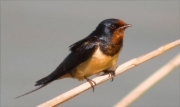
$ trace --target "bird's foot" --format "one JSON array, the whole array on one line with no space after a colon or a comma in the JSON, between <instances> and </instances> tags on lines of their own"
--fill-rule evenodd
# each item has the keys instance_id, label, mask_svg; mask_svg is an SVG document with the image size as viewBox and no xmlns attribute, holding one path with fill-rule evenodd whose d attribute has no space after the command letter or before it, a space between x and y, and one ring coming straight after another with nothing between
<instances>
[{"instance_id":1,"label":"bird's foot","mask_svg":"<svg viewBox=\"0 0 180 107\"><path fill-rule=\"evenodd\" d=\"M93 90L94 93L94 87L96 84L96 82L92 80L87 77L84 76L84 77L90 84Z\"/></svg>"},{"instance_id":2,"label":"bird's foot","mask_svg":"<svg viewBox=\"0 0 180 107\"><path fill-rule=\"evenodd\" d=\"M107 75L108 73L109 76L109 78L110 76L112 80L110 81L113 81L115 76L115 71L111 70L104 70L103 72L105 73L100 76Z\"/></svg>"}]
</instances>

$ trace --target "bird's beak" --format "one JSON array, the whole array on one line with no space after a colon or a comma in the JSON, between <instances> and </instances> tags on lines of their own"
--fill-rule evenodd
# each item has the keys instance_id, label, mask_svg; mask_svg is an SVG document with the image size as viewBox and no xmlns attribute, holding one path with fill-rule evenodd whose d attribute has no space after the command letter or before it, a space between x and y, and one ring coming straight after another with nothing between
<instances>
[{"instance_id":1,"label":"bird's beak","mask_svg":"<svg viewBox=\"0 0 180 107\"><path fill-rule=\"evenodd\" d=\"M123 26L119 28L121 28L125 29L132 26L130 25L132 24L126 24Z\"/></svg>"}]
</instances>

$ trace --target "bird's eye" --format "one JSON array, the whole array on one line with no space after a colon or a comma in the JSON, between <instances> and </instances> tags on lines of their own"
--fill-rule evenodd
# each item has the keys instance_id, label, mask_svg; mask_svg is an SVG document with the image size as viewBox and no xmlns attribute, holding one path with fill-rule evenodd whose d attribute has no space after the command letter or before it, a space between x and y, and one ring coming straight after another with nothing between
<instances>
[{"instance_id":1,"label":"bird's eye","mask_svg":"<svg viewBox=\"0 0 180 107\"><path fill-rule=\"evenodd\" d=\"M117 27L115 26L117 25L114 24L110 25L111 30L112 29L115 29Z\"/></svg>"}]
</instances>

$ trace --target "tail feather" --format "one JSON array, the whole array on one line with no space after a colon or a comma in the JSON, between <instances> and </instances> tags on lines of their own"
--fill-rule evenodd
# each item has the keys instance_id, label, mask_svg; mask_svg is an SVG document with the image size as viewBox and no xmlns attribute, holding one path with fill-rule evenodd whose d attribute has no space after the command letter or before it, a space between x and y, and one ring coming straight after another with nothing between
<instances>
[{"instance_id":1,"label":"tail feather","mask_svg":"<svg viewBox=\"0 0 180 107\"><path fill-rule=\"evenodd\" d=\"M46 76L48 77L45 77L41 79L36 82L35 86L37 86L41 85L41 86L31 91L17 97L14 99L19 98L26 95L38 90L42 88L51 82L50 79L51 79L50 76Z\"/></svg>"},{"instance_id":2,"label":"tail feather","mask_svg":"<svg viewBox=\"0 0 180 107\"><path fill-rule=\"evenodd\" d=\"M49 78L47 77L45 77L37 81L36 82L35 86L37 86L49 83Z\"/></svg>"},{"instance_id":3,"label":"tail feather","mask_svg":"<svg viewBox=\"0 0 180 107\"><path fill-rule=\"evenodd\" d=\"M17 97L14 98L16 99L26 95L38 90L42 88L48 84L45 84L35 89L24 94Z\"/></svg>"},{"instance_id":4,"label":"tail feather","mask_svg":"<svg viewBox=\"0 0 180 107\"><path fill-rule=\"evenodd\" d=\"M51 83L53 81L62 76L63 74L60 72L60 75L58 70L56 70L49 75L37 81L36 82L35 86L40 86L40 87L37 88L29 92L28 92L15 98L23 97L21 97L31 93L40 89L47 85L47 84ZM40 86L41 85L41 86Z\"/></svg>"},{"instance_id":5,"label":"tail feather","mask_svg":"<svg viewBox=\"0 0 180 107\"><path fill-rule=\"evenodd\" d=\"M61 70L56 70L47 76L37 81L36 82L35 86L44 85L42 84L47 84L57 79L63 75L64 75L64 72L58 72ZM61 69L61 68L60 67L60 69Z\"/></svg>"}]
</instances>

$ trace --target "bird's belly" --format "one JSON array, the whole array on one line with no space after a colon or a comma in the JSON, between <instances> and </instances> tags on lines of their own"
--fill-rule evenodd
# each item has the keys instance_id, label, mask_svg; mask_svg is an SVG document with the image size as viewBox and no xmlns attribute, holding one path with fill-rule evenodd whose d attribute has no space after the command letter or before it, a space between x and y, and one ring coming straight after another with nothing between
<instances>
[{"instance_id":1,"label":"bird's belly","mask_svg":"<svg viewBox=\"0 0 180 107\"><path fill-rule=\"evenodd\" d=\"M119 53L115 54L117 55L112 56L108 56L102 53L99 48L98 48L90 58L86 61L82 63L72 70L72 75L73 73L74 78L76 78L80 80L83 80L85 75L87 77L92 75L95 74L96 74L102 71L107 69L114 70L116 69L116 63L118 56Z\"/></svg>"}]
</instances>

